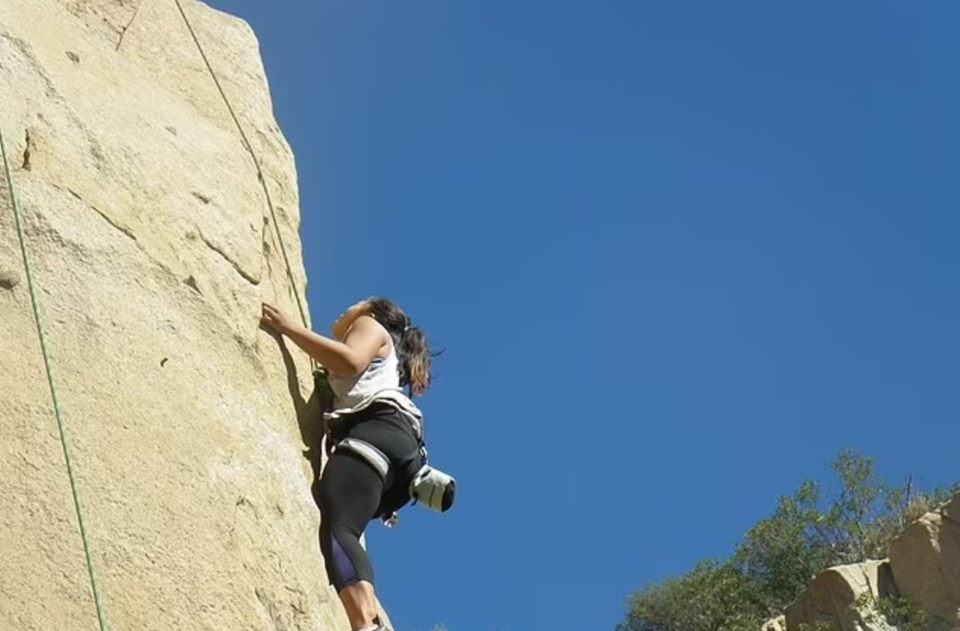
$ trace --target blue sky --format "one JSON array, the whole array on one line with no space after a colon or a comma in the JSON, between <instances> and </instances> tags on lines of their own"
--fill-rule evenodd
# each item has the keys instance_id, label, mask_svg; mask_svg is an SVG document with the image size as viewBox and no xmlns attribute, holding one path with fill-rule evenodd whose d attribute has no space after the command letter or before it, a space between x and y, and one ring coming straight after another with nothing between
<instances>
[{"instance_id":1,"label":"blue sky","mask_svg":"<svg viewBox=\"0 0 960 631\"><path fill-rule=\"evenodd\" d=\"M874 457L891 482L912 473L923 487L955 480L960 406L960 220L957 175L960 170L960 6L953 2L628 1L277 2L214 0L213 5L247 19L258 33L280 124L297 155L311 311L324 330L345 305L375 292L392 296L446 352L436 360L436 386L422 401L434 463L459 477L459 503L447 516L408 508L395 532L374 524L368 536L381 596L400 631L427 631L441 622L452 631L613 630L633 589L687 570L697 559L728 554L746 530L805 478L829 479L832 459L847 446Z\"/></svg>"}]
</instances>

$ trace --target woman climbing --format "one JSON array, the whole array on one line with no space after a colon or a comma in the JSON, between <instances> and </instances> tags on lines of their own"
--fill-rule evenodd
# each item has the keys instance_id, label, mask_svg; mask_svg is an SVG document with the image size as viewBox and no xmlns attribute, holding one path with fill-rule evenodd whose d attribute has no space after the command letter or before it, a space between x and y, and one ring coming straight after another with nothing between
<instances>
[{"instance_id":1,"label":"woman climbing","mask_svg":"<svg viewBox=\"0 0 960 631\"><path fill-rule=\"evenodd\" d=\"M286 336L329 371L329 382L334 395L334 410L329 414L328 445L337 445L322 472L317 495L321 513L320 541L328 577L338 593L354 631L384 631L377 612L372 565L359 540L371 519L388 516L411 500L409 489L423 464L421 412L410 398L424 393L431 386L431 355L424 335L398 306L385 298L373 298L353 304L333 324L331 337L320 336L279 312L273 305L263 304L262 322L278 333ZM441 491L439 503L444 511L452 502L453 484ZM402 391L407 386L410 397Z\"/></svg>"}]
</instances>

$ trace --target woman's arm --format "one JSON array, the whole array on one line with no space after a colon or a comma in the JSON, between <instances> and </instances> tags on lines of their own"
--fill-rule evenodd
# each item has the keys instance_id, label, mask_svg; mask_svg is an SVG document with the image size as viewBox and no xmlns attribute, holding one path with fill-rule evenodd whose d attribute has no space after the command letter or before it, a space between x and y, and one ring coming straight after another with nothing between
<instances>
[{"instance_id":1,"label":"woman's arm","mask_svg":"<svg viewBox=\"0 0 960 631\"><path fill-rule=\"evenodd\" d=\"M263 308L263 321L277 332L287 336L298 346L330 371L333 375L348 376L360 374L376 356L385 342L385 332L372 317L364 316L357 318L343 342L338 341L315 333L283 315L276 308L264 303Z\"/></svg>"}]
</instances>

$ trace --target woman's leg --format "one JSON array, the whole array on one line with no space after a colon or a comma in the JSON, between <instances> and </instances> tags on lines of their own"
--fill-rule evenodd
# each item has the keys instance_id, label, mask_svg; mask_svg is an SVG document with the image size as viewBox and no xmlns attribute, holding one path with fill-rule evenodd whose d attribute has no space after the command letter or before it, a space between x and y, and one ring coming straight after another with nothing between
<instances>
[{"instance_id":1,"label":"woman's leg","mask_svg":"<svg viewBox=\"0 0 960 631\"><path fill-rule=\"evenodd\" d=\"M373 585L366 581L360 581L342 590L339 594L342 603L347 613L351 625L351 629L356 630L372 627L378 622L378 615Z\"/></svg>"},{"instance_id":2,"label":"woman's leg","mask_svg":"<svg viewBox=\"0 0 960 631\"><path fill-rule=\"evenodd\" d=\"M390 459L390 471L385 482L369 463L349 451L334 451L324 470L318 489L318 499L321 511L321 545L329 577L340 597L354 630L371 627L379 622L374 590L373 571L368 557L359 540L367 524L376 514L386 493L388 498L406 494L406 486L409 482L408 466L417 455L418 444L410 424L391 405L373 405L352 423L346 435L373 445Z\"/></svg>"},{"instance_id":3,"label":"woman's leg","mask_svg":"<svg viewBox=\"0 0 960 631\"><path fill-rule=\"evenodd\" d=\"M383 488L383 481L372 466L349 452L335 452L326 465L319 487L321 518L320 541L328 577L339 595L353 630L375 625L378 615L373 587L373 571L368 557L360 543L360 537L369 521L373 518L379 505Z\"/></svg>"}]
</instances>

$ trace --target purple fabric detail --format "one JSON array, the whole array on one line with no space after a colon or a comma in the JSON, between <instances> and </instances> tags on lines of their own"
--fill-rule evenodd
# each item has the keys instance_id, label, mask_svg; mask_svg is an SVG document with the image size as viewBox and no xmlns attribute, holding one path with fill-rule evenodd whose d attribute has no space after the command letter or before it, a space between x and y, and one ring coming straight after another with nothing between
<instances>
[{"instance_id":1,"label":"purple fabric detail","mask_svg":"<svg viewBox=\"0 0 960 631\"><path fill-rule=\"evenodd\" d=\"M337 591L359 580L356 570L345 551L339 542L336 536L331 533L332 545L332 552L334 559L334 566L338 575L336 583Z\"/></svg>"}]
</instances>

